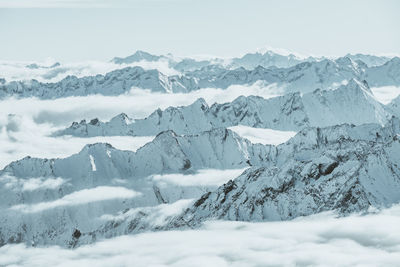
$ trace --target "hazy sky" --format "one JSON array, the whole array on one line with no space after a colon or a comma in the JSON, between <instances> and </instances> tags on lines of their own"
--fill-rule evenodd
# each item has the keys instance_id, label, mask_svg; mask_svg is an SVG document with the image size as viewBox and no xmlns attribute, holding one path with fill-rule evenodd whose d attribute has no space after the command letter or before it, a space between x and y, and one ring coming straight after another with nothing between
<instances>
[{"instance_id":1,"label":"hazy sky","mask_svg":"<svg viewBox=\"0 0 400 267\"><path fill-rule=\"evenodd\" d=\"M291 50L304 54L327 55L342 55L349 52L376 53L391 53L400 54L400 1L396 0L303 0L283 0L277 1L257 0L115 0L0 0L0 60L42 60L48 57L66 61L97 59L103 60L118 56L126 56L139 49L158 54L171 52L178 55L199 55L203 54L225 56L237 55L266 46Z\"/></svg>"}]
</instances>

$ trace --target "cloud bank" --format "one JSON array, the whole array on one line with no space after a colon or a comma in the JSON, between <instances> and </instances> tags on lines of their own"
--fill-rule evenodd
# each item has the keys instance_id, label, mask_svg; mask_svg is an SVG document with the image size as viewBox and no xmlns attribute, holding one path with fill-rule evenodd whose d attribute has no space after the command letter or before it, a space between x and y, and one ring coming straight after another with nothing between
<instances>
[{"instance_id":1,"label":"cloud bank","mask_svg":"<svg viewBox=\"0 0 400 267\"><path fill-rule=\"evenodd\" d=\"M400 95L400 87L392 86L386 86L382 87L372 87L371 89L376 99L383 104L385 104L385 105L389 103L395 98Z\"/></svg>"},{"instance_id":2,"label":"cloud bank","mask_svg":"<svg viewBox=\"0 0 400 267\"><path fill-rule=\"evenodd\" d=\"M297 134L293 131L282 131L269 129L248 127L250 126L236 125L238 126L228 127L239 135L249 140L250 142L255 143L265 144L278 145L284 143Z\"/></svg>"},{"instance_id":3,"label":"cloud bank","mask_svg":"<svg viewBox=\"0 0 400 267\"><path fill-rule=\"evenodd\" d=\"M74 192L54 201L37 203L33 204L21 204L13 206L9 209L20 211L26 213L33 213L38 212L49 209L65 206L73 206L106 200L117 199L127 199L135 197L140 195L141 193L122 187L99 186L94 188L89 189L85 189L78 191Z\"/></svg>"},{"instance_id":4,"label":"cloud bank","mask_svg":"<svg viewBox=\"0 0 400 267\"><path fill-rule=\"evenodd\" d=\"M182 174L178 173L174 174L154 175L149 178L157 182L181 186L219 186L225 183L230 180L235 178L242 174L246 168L241 169L229 169L225 170L213 169L204 169L200 170L194 174Z\"/></svg>"},{"instance_id":5,"label":"cloud bank","mask_svg":"<svg viewBox=\"0 0 400 267\"><path fill-rule=\"evenodd\" d=\"M161 60L153 62L145 61L134 62L129 64L116 64L111 62L97 61L68 62L64 63L60 63L52 58L47 58L41 62L23 61L0 61L0 78L4 78L7 82L14 81L27 81L34 79L43 82L57 82L70 75L78 77L90 76L94 76L98 74L104 75L109 72L119 69L136 66L141 67L146 70L156 69L166 75L178 75L181 73L170 67L167 60Z\"/></svg>"},{"instance_id":6,"label":"cloud bank","mask_svg":"<svg viewBox=\"0 0 400 267\"><path fill-rule=\"evenodd\" d=\"M25 245L7 245L0 248L0 265L39 266L49 265L54 266L210 266L350 266L397 266L400 261L400 233L397 228L400 223L400 206L398 205L389 209L367 215L354 215L349 217L335 218L333 214L326 213L284 222L271 222L255 223L219 221L206 223L202 229L196 230L174 231L146 233L130 236L123 236L99 242L72 250L54 246L43 248L26 247Z\"/></svg>"},{"instance_id":7,"label":"cloud bank","mask_svg":"<svg viewBox=\"0 0 400 267\"><path fill-rule=\"evenodd\" d=\"M122 136L80 138L68 136L58 137L52 137L51 134L58 128L49 123L38 124L28 114L21 112L22 115L14 116L10 116L0 115L0 169L12 161L20 159L26 156L45 158L53 158L66 157L79 152L86 144L97 143L97 142L108 143L117 148L123 150L128 150L135 151L139 148L153 139L153 136L136 137Z\"/></svg>"},{"instance_id":8,"label":"cloud bank","mask_svg":"<svg viewBox=\"0 0 400 267\"><path fill-rule=\"evenodd\" d=\"M97 118L104 120L108 120L118 114L123 112L134 118L143 118L158 108L164 109L170 106L179 106L191 104L201 96L210 104L216 102L221 103L231 101L241 95L260 95L267 98L276 96L278 89L273 86L265 86L261 83L257 83L251 86L231 86L227 90L215 89L205 89L186 94L159 94L134 88L130 94L118 96L105 96L97 95L82 97L71 97L52 100L40 100L35 98L17 99L12 98L0 101L0 159L0 169L12 161L26 156L51 158L56 157L65 157L78 152L87 144L99 142L109 143L119 149L134 151L153 139L153 137L108 137L78 138L65 136L56 138L51 136L54 131L68 126L74 121Z\"/></svg>"}]
</instances>

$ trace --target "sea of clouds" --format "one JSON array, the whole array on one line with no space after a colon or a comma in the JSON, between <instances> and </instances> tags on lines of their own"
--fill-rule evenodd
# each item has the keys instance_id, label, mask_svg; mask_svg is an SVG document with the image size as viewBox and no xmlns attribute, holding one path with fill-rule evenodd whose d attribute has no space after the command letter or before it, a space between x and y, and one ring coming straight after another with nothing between
<instances>
[{"instance_id":1,"label":"sea of clouds","mask_svg":"<svg viewBox=\"0 0 400 267\"><path fill-rule=\"evenodd\" d=\"M44 248L40 247L28 247L22 244L16 245L7 245L0 248L0 265L21 266L157 266L322 266L398 266L400 259L400 232L397 228L400 224L400 204L381 211L372 211L366 215L355 215L337 218L334 213L324 213L313 216L299 218L292 221L251 223L245 222L212 221L197 230L168 231L147 233L119 237L72 249L66 249L54 246Z\"/></svg>"},{"instance_id":2,"label":"sea of clouds","mask_svg":"<svg viewBox=\"0 0 400 267\"><path fill-rule=\"evenodd\" d=\"M396 266L400 261L400 233L397 229L400 224L400 204L391 208L366 215L355 215L344 218L336 218L334 213L326 213L285 222L248 223L244 222L207 222L200 230L158 232L119 237L70 250L54 246L46 248L17 245L7 245L0 248L0 266L127 266L273 266ZM68 136L54 137L52 133L82 119L89 120L95 118L107 120L122 112L133 118L143 118L158 108L164 109L170 106L189 105L202 96L208 104L229 102L242 95L257 95L267 98L281 95L283 91L278 87L258 82L250 86L235 85L224 90L208 88L186 94L161 94L135 88L128 94L119 96L99 96L72 97L50 100L42 100L35 98L18 99L12 98L0 100L0 168L14 160L27 156L51 158L68 156L78 152L88 143L107 142L119 149L135 151L155 137L132 137L124 136L81 138ZM92 62L63 64L55 68L46 68L55 62L49 59L36 69L25 68L29 62L0 62L0 71L7 80L24 80L33 78L43 81L57 81L68 75L84 76L107 72L122 67L109 62L105 63ZM12 207L23 212L37 212L48 209L86 204L107 199L136 197L139 193L124 187L101 187L74 192L54 201ZM150 176L155 182L178 186L217 186L239 175L244 169L232 170L203 170L191 175L172 174ZM253 128L239 125L231 128L235 132L255 143L280 144L292 137L296 133ZM14 177L3 177L2 184L17 187L24 191L32 191L42 188L56 188L67 181L60 178L31 178L22 180ZM400 89L393 87L370 88L378 100L386 104L399 95ZM182 200L178 204L156 207L161 211L156 215L162 219L188 204L192 200ZM134 64L147 69L156 68L167 74L177 74L175 70L169 68L167 63L153 63L143 62Z\"/></svg>"},{"instance_id":3,"label":"sea of clouds","mask_svg":"<svg viewBox=\"0 0 400 267\"><path fill-rule=\"evenodd\" d=\"M279 91L274 85L265 86L261 83L257 83L251 86L231 86L227 90L215 89L205 89L186 94L161 94L134 88L129 94L118 96L106 96L96 95L81 97L72 97L49 100L42 100L35 98L29 98L19 99L11 98L0 100L0 149L0 169L12 161L28 156L52 158L57 157L65 157L78 152L87 144L99 142L109 143L119 149L134 151L153 139L153 136L145 137L114 136L108 137L79 138L69 136L57 137L51 136L55 131L70 126L73 121L88 120L95 118L102 120L108 120L123 112L134 118L143 118L158 108L164 109L170 106L181 106L191 104L202 96L210 105L216 102L222 103L231 101L241 95L260 95L267 98L277 96Z\"/></svg>"}]
</instances>

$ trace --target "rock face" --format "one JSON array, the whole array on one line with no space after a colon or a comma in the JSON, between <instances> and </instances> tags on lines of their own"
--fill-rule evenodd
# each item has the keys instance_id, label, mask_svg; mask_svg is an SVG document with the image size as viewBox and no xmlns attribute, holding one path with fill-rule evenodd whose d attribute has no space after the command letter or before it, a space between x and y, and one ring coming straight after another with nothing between
<instances>
[{"instance_id":1,"label":"rock face","mask_svg":"<svg viewBox=\"0 0 400 267\"><path fill-rule=\"evenodd\" d=\"M344 57L333 60L326 59L319 61L303 62L287 68L266 68L258 65L253 69L248 70L243 67L231 69L218 65L205 65L200 69L188 71L181 75L168 76L157 70L145 70L140 67L128 67L110 72L105 75L99 75L80 78L69 76L56 83L43 83L33 80L26 82L16 81L10 82L2 81L0 87L0 99L11 96L18 97L36 97L44 99L48 99L72 96L83 96L96 94L109 95L120 95L128 92L134 87L150 90L156 92L170 93L177 92L188 92L208 87L225 89L232 85L249 85L261 80L268 84L277 84L287 92L297 92L306 93L311 92L318 88L325 89L335 88L342 83L351 79L365 80L373 86L399 85L400 58L394 58L383 65L371 67L360 61L356 62L348 57ZM136 56L148 58L143 54Z\"/></svg>"},{"instance_id":2,"label":"rock face","mask_svg":"<svg viewBox=\"0 0 400 267\"><path fill-rule=\"evenodd\" d=\"M367 84L352 79L348 84L342 86L335 90L322 91L318 90L302 96L298 93L291 93L279 97L267 99L255 96L239 97L230 103L220 104L214 104L210 108L203 99L199 99L191 105L183 107L170 107L163 111L158 109L145 119L134 120L130 119L124 114L120 114L108 122L101 122L95 119L88 123L85 121L75 122L68 128L56 133L56 135L70 135L84 137L118 135L135 135L139 136L154 135L162 131L172 129L179 134L193 134L219 127L227 127L239 125L243 125L260 128L269 128L279 130L286 130L297 131L309 126L331 126L344 123L349 123L359 125L365 123L374 123L385 124L391 116L390 112L381 104L375 100Z\"/></svg>"},{"instance_id":3,"label":"rock face","mask_svg":"<svg viewBox=\"0 0 400 267\"><path fill-rule=\"evenodd\" d=\"M207 219L219 219L252 221L273 220L285 220L329 210L336 210L342 214L353 212L366 211L370 206L379 207L386 207L400 201L400 169L398 165L400 158L399 121L395 119L384 128L373 124L357 126L342 125L323 129L317 128L306 129L285 144L279 146L275 162L269 166L255 167L249 169L236 179L225 184L213 192L206 193L181 215L174 219L171 225L195 225Z\"/></svg>"}]
</instances>

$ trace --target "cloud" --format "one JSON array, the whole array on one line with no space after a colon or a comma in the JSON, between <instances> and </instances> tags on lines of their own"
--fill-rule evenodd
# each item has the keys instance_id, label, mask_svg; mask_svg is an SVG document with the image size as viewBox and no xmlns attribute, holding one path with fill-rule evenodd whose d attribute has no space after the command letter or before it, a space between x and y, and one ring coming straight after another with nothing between
<instances>
[{"instance_id":1,"label":"cloud","mask_svg":"<svg viewBox=\"0 0 400 267\"><path fill-rule=\"evenodd\" d=\"M47 189L55 189L59 187L67 181L59 177L55 178L46 178L42 177L25 179L20 179L13 176L5 175L4 175L0 177L0 182L4 184L5 188L9 188L17 191L21 190L22 191L34 191L40 189L40 190Z\"/></svg>"},{"instance_id":2,"label":"cloud","mask_svg":"<svg viewBox=\"0 0 400 267\"><path fill-rule=\"evenodd\" d=\"M56 138L50 136L54 131L67 127L74 121L97 118L107 120L122 112L126 113L133 118L143 118L158 108L164 109L170 106L179 106L191 104L201 96L210 104L216 102L221 103L231 101L241 95L260 95L267 98L277 95L274 85L266 86L261 83L257 83L251 86L232 86L225 90L217 89L205 89L189 93L167 94L153 93L140 89L133 89L130 94L118 96L107 96L95 95L83 97L71 97L52 100L42 100L35 98L16 99L12 98L0 101L0 148L0 169L12 161L26 156L51 158L56 157L65 157L78 152L87 144L98 142L106 142L119 149L134 151L153 139L152 135L148 137L108 137L78 138L65 136Z\"/></svg>"},{"instance_id":3,"label":"cloud","mask_svg":"<svg viewBox=\"0 0 400 267\"><path fill-rule=\"evenodd\" d=\"M163 183L178 185L181 186L219 186L234 178L238 177L246 168L240 169L229 169L225 170L211 169L204 169L200 170L194 174L182 174L176 173L177 174L154 175L149 178L155 181Z\"/></svg>"},{"instance_id":4,"label":"cloud","mask_svg":"<svg viewBox=\"0 0 400 267\"><path fill-rule=\"evenodd\" d=\"M169 67L168 61L164 60L153 62L141 61L128 64L116 64L111 62L95 61L71 62L61 63L59 66L48 68L58 62L54 59L48 58L42 62L22 61L21 62L15 61L0 61L0 78L4 78L7 82L12 81L29 81L33 79L43 82L57 82L69 75L80 77L89 76L94 76L98 74L104 75L111 71L128 67L139 66L146 70L156 69L167 75L178 75L181 73ZM39 68L28 68L27 65L36 64Z\"/></svg>"},{"instance_id":5,"label":"cloud","mask_svg":"<svg viewBox=\"0 0 400 267\"><path fill-rule=\"evenodd\" d=\"M118 199L126 199L135 197L140 195L141 193L122 187L99 186L94 188L89 189L85 189L78 191L74 192L54 201L37 203L33 204L21 204L13 206L9 209L20 211L26 213L33 213L38 212L49 209L65 206L72 206L84 204L92 202L96 202L105 200Z\"/></svg>"},{"instance_id":6,"label":"cloud","mask_svg":"<svg viewBox=\"0 0 400 267\"><path fill-rule=\"evenodd\" d=\"M260 128L256 128L240 125L239 125L228 128L235 132L242 137L243 137L254 143L277 145L284 143L294 136L297 132L289 131L283 131L268 129Z\"/></svg>"},{"instance_id":7,"label":"cloud","mask_svg":"<svg viewBox=\"0 0 400 267\"><path fill-rule=\"evenodd\" d=\"M131 218L144 217L140 214L146 214L146 222L152 227L161 227L166 225L172 216L176 216L180 214L193 203L195 199L182 199L171 203L166 204L162 204L155 206L134 208L127 211L120 212L116 215L106 214L100 217L101 220L122 222Z\"/></svg>"},{"instance_id":8,"label":"cloud","mask_svg":"<svg viewBox=\"0 0 400 267\"><path fill-rule=\"evenodd\" d=\"M68 136L58 137L52 137L51 135L57 128L48 123L39 124L34 122L32 117L22 111L21 115L5 116L0 116L0 169L12 161L20 159L26 156L45 158L53 158L66 157L79 152L85 145L98 142L109 143L117 149L134 151L150 141L155 137L151 136L138 137L120 136L81 138ZM0 109L2 109L2 104L0 101ZM41 107L37 106L38 110Z\"/></svg>"},{"instance_id":9,"label":"cloud","mask_svg":"<svg viewBox=\"0 0 400 267\"><path fill-rule=\"evenodd\" d=\"M400 95L400 87L390 86L385 86L383 87L372 87L371 89L374 95L378 101L385 105L389 103L395 98Z\"/></svg>"},{"instance_id":10,"label":"cloud","mask_svg":"<svg viewBox=\"0 0 400 267\"><path fill-rule=\"evenodd\" d=\"M56 246L35 248L22 245L7 245L0 248L0 265L37 266L49 265L54 266L170 266L325 266L397 266L400 261L400 233L397 229L400 222L400 206L398 205L389 209L363 216L359 215L336 218L331 212L284 222L263 222L259 223L216 221L206 223L201 229L193 230L154 232L128 236L123 236L80 247L74 250L61 248Z\"/></svg>"},{"instance_id":11,"label":"cloud","mask_svg":"<svg viewBox=\"0 0 400 267\"><path fill-rule=\"evenodd\" d=\"M42 100L35 98L27 98L19 99L11 98L1 101L0 110L1 114L6 114L11 113L33 117L35 121L40 123L47 122L54 124L70 124L72 120L89 119L96 117L103 120L107 120L123 111L133 118L141 118L146 116L158 108L164 109L171 106L189 105L202 96L210 105L216 102L221 103L231 101L240 96L256 95L268 98L281 95L281 89L275 85L266 85L261 82L258 82L250 86L238 85L229 86L226 90L208 88L188 93L179 93L171 94L153 93L146 90L135 88L128 94L117 96L111 96L93 95L82 97L70 97L51 100Z\"/></svg>"}]
</instances>

